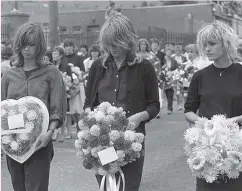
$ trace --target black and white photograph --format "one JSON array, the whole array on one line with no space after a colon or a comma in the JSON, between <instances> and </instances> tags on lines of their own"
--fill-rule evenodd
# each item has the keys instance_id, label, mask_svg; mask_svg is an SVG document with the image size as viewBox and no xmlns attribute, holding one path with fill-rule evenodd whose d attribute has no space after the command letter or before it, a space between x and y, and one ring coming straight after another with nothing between
<instances>
[{"instance_id":1,"label":"black and white photograph","mask_svg":"<svg viewBox=\"0 0 242 191\"><path fill-rule=\"evenodd\" d=\"M238 0L227 1L195 0L165 1L87 0L59 0L49 1L1 0L1 7L1 187L1 191L242 191L242 2Z\"/></svg>"}]
</instances>

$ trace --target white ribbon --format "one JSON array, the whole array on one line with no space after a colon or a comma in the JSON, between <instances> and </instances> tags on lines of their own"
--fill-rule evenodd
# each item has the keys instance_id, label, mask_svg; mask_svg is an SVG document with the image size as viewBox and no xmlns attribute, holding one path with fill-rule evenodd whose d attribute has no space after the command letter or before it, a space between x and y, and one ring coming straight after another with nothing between
<instances>
[{"instance_id":1,"label":"white ribbon","mask_svg":"<svg viewBox=\"0 0 242 191\"><path fill-rule=\"evenodd\" d=\"M106 191L119 191L120 186L121 182L121 178L123 183L123 189L121 190L125 191L125 180L124 175L121 169L119 169L120 177L119 175L118 181L116 184L116 179L115 174L108 173L107 175L102 177L102 179L100 187L100 191L105 191L105 179L106 181Z\"/></svg>"}]
</instances>

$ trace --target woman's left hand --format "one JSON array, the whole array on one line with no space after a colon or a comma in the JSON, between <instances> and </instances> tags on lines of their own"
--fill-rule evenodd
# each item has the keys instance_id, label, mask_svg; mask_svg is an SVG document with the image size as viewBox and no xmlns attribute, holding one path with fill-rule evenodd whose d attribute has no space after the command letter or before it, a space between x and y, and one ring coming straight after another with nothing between
<instances>
[{"instance_id":1,"label":"woman's left hand","mask_svg":"<svg viewBox=\"0 0 242 191\"><path fill-rule=\"evenodd\" d=\"M36 146L36 151L37 151L42 148L45 148L48 144L52 137L52 133L53 135L52 131L48 131L45 135L42 136Z\"/></svg>"},{"instance_id":2,"label":"woman's left hand","mask_svg":"<svg viewBox=\"0 0 242 191\"><path fill-rule=\"evenodd\" d=\"M140 113L136 113L138 114L135 114L129 117L128 120L131 122L135 123L136 128L139 126L142 121Z\"/></svg>"}]
</instances>

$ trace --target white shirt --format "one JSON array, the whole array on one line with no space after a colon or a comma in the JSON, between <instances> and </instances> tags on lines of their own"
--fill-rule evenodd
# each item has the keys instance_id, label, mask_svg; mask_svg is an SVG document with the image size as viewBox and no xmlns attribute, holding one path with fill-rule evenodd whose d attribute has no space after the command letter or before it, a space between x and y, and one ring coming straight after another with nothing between
<instances>
[{"instance_id":1,"label":"white shirt","mask_svg":"<svg viewBox=\"0 0 242 191\"><path fill-rule=\"evenodd\" d=\"M91 60L90 57L88 58L83 61L85 69L86 72L90 70L90 66L91 67L94 60Z\"/></svg>"},{"instance_id":2,"label":"white shirt","mask_svg":"<svg viewBox=\"0 0 242 191\"><path fill-rule=\"evenodd\" d=\"M183 64L187 66L185 67L193 66L197 68L199 70L200 70L208 66L214 62L210 61L207 59L201 57L197 57L199 58L194 59L192 63L189 59L188 61Z\"/></svg>"}]
</instances>

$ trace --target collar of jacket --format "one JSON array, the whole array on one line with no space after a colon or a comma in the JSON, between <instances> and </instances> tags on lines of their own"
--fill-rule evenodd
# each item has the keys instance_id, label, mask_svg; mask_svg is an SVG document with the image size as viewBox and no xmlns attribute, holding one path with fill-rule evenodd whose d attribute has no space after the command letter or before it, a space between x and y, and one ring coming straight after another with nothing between
<instances>
[{"instance_id":1,"label":"collar of jacket","mask_svg":"<svg viewBox=\"0 0 242 191\"><path fill-rule=\"evenodd\" d=\"M135 54L129 53L126 58L124 62L128 64L130 66L132 66L136 63L140 63L142 61L141 58L137 57L137 55ZM104 64L105 67L108 63L112 63L114 60L113 56L110 54L109 54Z\"/></svg>"},{"instance_id":2,"label":"collar of jacket","mask_svg":"<svg viewBox=\"0 0 242 191\"><path fill-rule=\"evenodd\" d=\"M32 70L31 74L28 79L31 79L39 75L40 75L47 70L48 70L48 67L46 67L54 64L51 63L47 63L49 64L46 64L39 66L36 68ZM26 79L25 71L24 70L22 66L16 66L15 68L18 72L19 70L18 76L22 78Z\"/></svg>"}]
</instances>

